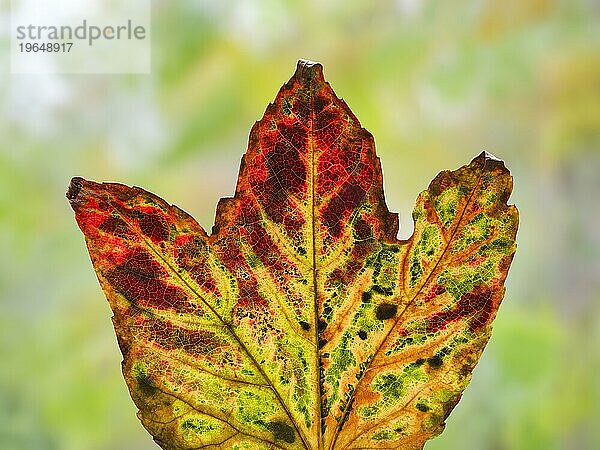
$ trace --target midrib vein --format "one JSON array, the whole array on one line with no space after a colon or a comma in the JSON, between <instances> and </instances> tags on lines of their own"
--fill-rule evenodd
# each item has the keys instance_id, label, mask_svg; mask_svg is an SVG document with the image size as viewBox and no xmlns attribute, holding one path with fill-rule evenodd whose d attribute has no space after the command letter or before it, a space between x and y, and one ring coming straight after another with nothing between
<instances>
[{"instance_id":1,"label":"midrib vein","mask_svg":"<svg viewBox=\"0 0 600 450\"><path fill-rule=\"evenodd\" d=\"M316 228L317 224L316 215L316 201L315 196L316 174L316 163L314 141L314 121L315 119L313 86L311 81L309 86L310 110L310 116L308 126L308 140L311 166L310 175L311 202L312 248L313 301L314 315L314 330L316 350L315 365L314 371L315 371L317 390L317 411L318 415L316 423L318 450L323 450L324 446L323 442L322 425L323 412L322 397L321 370L320 365L321 359L319 345L319 311L317 281L318 279L317 258L316 254L317 250L317 239Z\"/></svg>"}]
</instances>

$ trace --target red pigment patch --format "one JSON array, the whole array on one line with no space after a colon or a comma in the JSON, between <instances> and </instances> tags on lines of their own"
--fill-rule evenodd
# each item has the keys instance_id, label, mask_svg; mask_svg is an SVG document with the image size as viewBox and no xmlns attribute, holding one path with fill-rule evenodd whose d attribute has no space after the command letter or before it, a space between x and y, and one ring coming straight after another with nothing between
<instances>
[{"instance_id":1,"label":"red pigment patch","mask_svg":"<svg viewBox=\"0 0 600 450\"><path fill-rule=\"evenodd\" d=\"M445 293L446 291L445 287L438 284L433 286L432 287L423 298L424 302L428 302L432 300L436 297Z\"/></svg>"},{"instance_id":2,"label":"red pigment patch","mask_svg":"<svg viewBox=\"0 0 600 450\"><path fill-rule=\"evenodd\" d=\"M302 123L307 123L311 115L310 95L304 88L304 84L297 81L296 80L292 89L293 94L288 98L292 103L291 111L296 118Z\"/></svg>"},{"instance_id":3,"label":"red pigment patch","mask_svg":"<svg viewBox=\"0 0 600 450\"><path fill-rule=\"evenodd\" d=\"M294 266L286 259L282 255L270 236L262 225L256 212L249 205L242 208L242 215L247 219L249 223L243 230L252 250L265 266L273 273L281 273L287 270L289 272ZM297 273L294 269L291 277Z\"/></svg>"},{"instance_id":4,"label":"red pigment patch","mask_svg":"<svg viewBox=\"0 0 600 450\"><path fill-rule=\"evenodd\" d=\"M343 136L347 123L340 117L338 108L334 107L330 107L329 109L319 112L314 126L315 132L315 139L316 147L320 149L321 155L326 154L333 156L330 160L338 169L347 170L349 166L354 166L359 159L360 145L348 144L348 136ZM355 154L345 154L348 150L355 151ZM352 171L347 171L345 175L349 175Z\"/></svg>"},{"instance_id":5,"label":"red pigment patch","mask_svg":"<svg viewBox=\"0 0 600 450\"><path fill-rule=\"evenodd\" d=\"M268 305L264 298L259 294L256 279L242 280L238 280L238 285L240 296L238 301L236 304L234 309L239 309L242 314L254 311L252 310L264 309L268 307Z\"/></svg>"},{"instance_id":6,"label":"red pigment patch","mask_svg":"<svg viewBox=\"0 0 600 450\"><path fill-rule=\"evenodd\" d=\"M464 294L456 304L454 309L435 314L427 320L427 333L433 333L445 328L447 324L465 317L469 317L469 327L472 332L476 331L486 325L491 315L493 308L493 297L496 291L489 287L480 285L474 288L471 292Z\"/></svg>"},{"instance_id":7,"label":"red pigment patch","mask_svg":"<svg viewBox=\"0 0 600 450\"><path fill-rule=\"evenodd\" d=\"M154 241L159 242L167 240L169 236L169 228L161 213L145 213L137 211L132 211L130 214L138 220L138 224L142 233L150 238Z\"/></svg>"},{"instance_id":8,"label":"red pigment patch","mask_svg":"<svg viewBox=\"0 0 600 450\"><path fill-rule=\"evenodd\" d=\"M93 203L95 204L95 208L87 204L85 208L81 207L76 212L76 218L82 230L90 231L96 229L105 221L107 217L106 213L99 212L97 209L97 203L94 198ZM92 204L92 199L88 203Z\"/></svg>"},{"instance_id":9,"label":"red pigment patch","mask_svg":"<svg viewBox=\"0 0 600 450\"><path fill-rule=\"evenodd\" d=\"M186 269L191 274L193 279L204 289L214 295L219 296L220 292L217 286L216 281L212 275L211 270L209 266L206 261L202 261L202 262Z\"/></svg>"},{"instance_id":10,"label":"red pigment patch","mask_svg":"<svg viewBox=\"0 0 600 450\"><path fill-rule=\"evenodd\" d=\"M197 309L187 301L185 294L180 288L166 284L160 279L167 275L164 270L147 252L138 249L133 252L124 263L119 265L109 272L106 276L112 286L132 304L139 304L160 309L173 309L179 312L189 312Z\"/></svg>"},{"instance_id":11,"label":"red pigment patch","mask_svg":"<svg viewBox=\"0 0 600 450\"><path fill-rule=\"evenodd\" d=\"M305 197L307 172L306 165L301 156L301 152L305 150L307 137L305 129L298 123L289 125L279 122L275 131L271 132L264 132L260 139L260 146L264 153L256 157L249 168L250 181L254 192L268 217L275 223L281 223L291 209L289 197L290 195L300 198Z\"/></svg>"},{"instance_id":12,"label":"red pigment patch","mask_svg":"<svg viewBox=\"0 0 600 450\"><path fill-rule=\"evenodd\" d=\"M317 123L318 125L318 120L324 112L323 110L333 103L331 96L326 95L327 93L322 90L316 94L313 100L314 114L317 119Z\"/></svg>"},{"instance_id":13,"label":"red pigment patch","mask_svg":"<svg viewBox=\"0 0 600 450\"><path fill-rule=\"evenodd\" d=\"M327 158L320 158L318 164L318 171L319 177L318 182L317 191L320 196L329 196L340 182L350 179L356 172L357 167L361 158L362 144L356 141L352 142L331 143L332 148L327 153Z\"/></svg>"},{"instance_id":14,"label":"red pigment patch","mask_svg":"<svg viewBox=\"0 0 600 450\"><path fill-rule=\"evenodd\" d=\"M116 236L110 236L106 241L107 245L103 248L102 255L106 260L109 264L109 267L114 267L122 264L127 261L131 253L128 243L121 238Z\"/></svg>"},{"instance_id":15,"label":"red pigment patch","mask_svg":"<svg viewBox=\"0 0 600 450\"><path fill-rule=\"evenodd\" d=\"M229 236L227 236L215 243L213 247L217 257L230 272L234 274L241 269L244 273L249 274L250 270L239 248L239 241Z\"/></svg>"},{"instance_id":16,"label":"red pigment patch","mask_svg":"<svg viewBox=\"0 0 600 450\"><path fill-rule=\"evenodd\" d=\"M202 287L215 295L220 295L217 285L207 260L207 254L203 250L206 245L203 239L198 236L190 235L184 235L175 237L175 258L179 267L184 270Z\"/></svg>"},{"instance_id":17,"label":"red pigment patch","mask_svg":"<svg viewBox=\"0 0 600 450\"><path fill-rule=\"evenodd\" d=\"M354 225L355 236L358 241L363 241L373 237L373 230L371 226L367 221L362 218L359 218Z\"/></svg>"},{"instance_id":18,"label":"red pigment patch","mask_svg":"<svg viewBox=\"0 0 600 450\"><path fill-rule=\"evenodd\" d=\"M174 243L175 247L181 247L192 242L193 242L196 237L194 234L179 234L174 238Z\"/></svg>"},{"instance_id":19,"label":"red pigment patch","mask_svg":"<svg viewBox=\"0 0 600 450\"><path fill-rule=\"evenodd\" d=\"M366 192L363 188L355 184L345 184L331 199L327 205L323 209L321 215L321 219L324 226L328 228L332 237L337 238L341 235L342 224L347 218L350 212L354 210L365 198Z\"/></svg>"},{"instance_id":20,"label":"red pigment patch","mask_svg":"<svg viewBox=\"0 0 600 450\"><path fill-rule=\"evenodd\" d=\"M99 229L104 232L115 236L124 239L132 239L135 237L135 233L132 232L128 224L120 218L115 216L111 216L101 224L100 223Z\"/></svg>"},{"instance_id":21,"label":"red pigment patch","mask_svg":"<svg viewBox=\"0 0 600 450\"><path fill-rule=\"evenodd\" d=\"M174 255L179 267L187 269L206 259L206 252L203 251L206 245L203 239L197 236L189 235L184 236L178 236L175 241Z\"/></svg>"},{"instance_id":22,"label":"red pigment patch","mask_svg":"<svg viewBox=\"0 0 600 450\"><path fill-rule=\"evenodd\" d=\"M336 283L342 283L343 281L344 275L344 271L340 268L336 268L329 276L326 283L326 288L335 288Z\"/></svg>"}]
</instances>

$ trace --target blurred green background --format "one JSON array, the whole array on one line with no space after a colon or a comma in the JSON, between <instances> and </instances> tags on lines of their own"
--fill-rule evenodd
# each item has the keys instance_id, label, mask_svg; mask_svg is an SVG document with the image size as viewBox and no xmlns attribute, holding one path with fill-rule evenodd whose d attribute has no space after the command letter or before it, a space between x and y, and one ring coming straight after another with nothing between
<instances>
[{"instance_id":1,"label":"blurred green background","mask_svg":"<svg viewBox=\"0 0 600 450\"><path fill-rule=\"evenodd\" d=\"M416 196L440 170L457 168L485 149L506 161L515 178L514 201L521 213L518 247L494 333L472 381L441 436L427 444L426 449L600 449L600 207L600 3L594 0L327 1L152 1L153 74L146 75L9 75L7 33L0 35L6 69L0 77L0 449L156 449L139 423L120 372L120 356L110 320L111 313L97 282L80 233L64 195L72 175L142 186L193 214L209 230L218 198L231 195L250 128L294 70L298 57L322 61L327 78L374 136L383 165L388 206L401 214L403 238L411 234L410 212ZM9 19L8 3L2 4L2 24Z\"/></svg>"}]
</instances>

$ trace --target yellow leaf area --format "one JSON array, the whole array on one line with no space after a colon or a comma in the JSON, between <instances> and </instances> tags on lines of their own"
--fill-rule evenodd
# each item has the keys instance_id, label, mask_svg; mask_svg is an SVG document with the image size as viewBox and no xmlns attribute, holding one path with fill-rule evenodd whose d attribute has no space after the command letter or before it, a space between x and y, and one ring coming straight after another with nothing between
<instances>
[{"instance_id":1,"label":"yellow leaf area","mask_svg":"<svg viewBox=\"0 0 600 450\"><path fill-rule=\"evenodd\" d=\"M325 80L321 64L300 60L296 71L251 130L248 149L242 161L235 196L220 200L211 236L186 212L139 188L74 178L67 194L85 238L94 267L114 314L113 323L124 359L123 372L142 423L163 449L422 449L425 442L443 431L445 419L457 403L490 336L491 325L504 293L503 286L515 249L518 215L515 207L507 205L513 180L503 163L485 152L461 169L441 172L418 198L414 212L415 232L408 241L397 240L398 216L388 211L384 198L381 168L372 137Z\"/></svg>"}]
</instances>

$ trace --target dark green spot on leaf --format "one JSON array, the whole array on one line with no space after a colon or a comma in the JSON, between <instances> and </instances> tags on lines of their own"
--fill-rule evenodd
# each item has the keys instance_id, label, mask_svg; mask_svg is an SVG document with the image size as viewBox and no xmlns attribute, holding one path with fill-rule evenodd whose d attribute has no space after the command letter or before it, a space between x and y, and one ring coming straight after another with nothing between
<instances>
[{"instance_id":1,"label":"dark green spot on leaf","mask_svg":"<svg viewBox=\"0 0 600 450\"><path fill-rule=\"evenodd\" d=\"M376 311L376 318L379 320L386 320L392 318L396 315L397 311L397 305L388 303L382 303L377 306Z\"/></svg>"},{"instance_id":2,"label":"dark green spot on leaf","mask_svg":"<svg viewBox=\"0 0 600 450\"><path fill-rule=\"evenodd\" d=\"M295 433L293 427L281 421L275 421L267 424L267 429L272 432L275 440L278 441L282 441L290 444L295 442Z\"/></svg>"},{"instance_id":3,"label":"dark green spot on leaf","mask_svg":"<svg viewBox=\"0 0 600 450\"><path fill-rule=\"evenodd\" d=\"M443 364L443 360L442 359L439 355L436 355L434 356L428 360L428 364L433 368L439 368Z\"/></svg>"},{"instance_id":4,"label":"dark green spot on leaf","mask_svg":"<svg viewBox=\"0 0 600 450\"><path fill-rule=\"evenodd\" d=\"M419 411L424 412L426 412L430 410L429 406L424 403L425 402L420 401L418 403L417 401L416 407Z\"/></svg>"}]
</instances>

